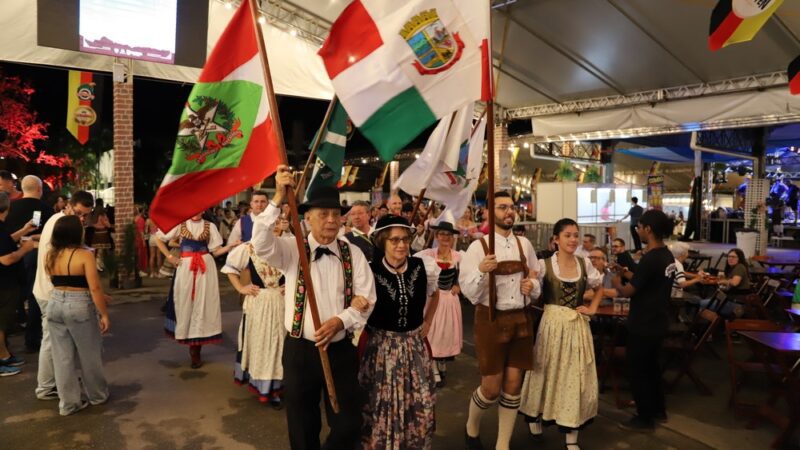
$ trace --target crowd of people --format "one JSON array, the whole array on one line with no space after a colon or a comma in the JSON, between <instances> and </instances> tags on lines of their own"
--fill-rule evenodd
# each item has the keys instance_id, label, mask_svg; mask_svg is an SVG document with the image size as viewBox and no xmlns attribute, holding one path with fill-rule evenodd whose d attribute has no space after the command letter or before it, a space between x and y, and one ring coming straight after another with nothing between
<instances>
[{"instance_id":1,"label":"crowd of people","mask_svg":"<svg viewBox=\"0 0 800 450\"><path fill-rule=\"evenodd\" d=\"M534 438L541 438L546 425L557 425L569 450L579 450L578 437L598 412L598 386L592 318L603 303L614 297L630 297L627 351L636 416L622 427L648 432L667 417L658 358L668 324L667 304L675 289L686 289L695 282L681 270L687 244L666 245L675 223L661 211L632 209L634 235L640 240L641 252L630 253L620 238L604 249L571 218L556 222L549 248L537 251L523 233L514 232L520 215L509 193L498 191L494 199L494 223L489 224L486 208L470 208L458 219L432 205L409 203L394 195L378 206L362 201L344 205L336 188L324 189L298 207L302 229L294 230L284 193L295 182L292 174L282 165L276 175L276 192L252 191L247 205L228 205L199 213L171 230L159 230L140 208L136 215L138 263L143 276L170 276L172 281L165 309L164 332L188 350L191 368L203 366L202 347L223 340L218 269L240 295L242 311L233 366L234 382L249 388L261 402L286 411L291 448L320 448L320 397L328 391L319 349L326 351L338 400L338 414L326 397L328 434L323 448L430 448L436 427L437 390L447 384L447 363L461 353L463 341L462 307L467 301L475 306L474 341L480 377L470 397L463 399L468 412L464 431L467 448L483 448L479 428L484 414L496 404L498 418L497 449L507 449L519 414L524 417ZM4 345L15 324L20 299L26 302L27 332L41 326L36 397L58 400L62 416L108 401L108 389L101 362L102 337L112 326L99 276L108 233L114 228L113 215L86 192L78 191L50 207L41 201L41 180L30 176L21 179L22 196L0 191L0 369L3 375L18 373L23 362ZM749 286L738 268L742 256L732 250L728 282L736 289ZM309 265L301 265L297 234L302 234ZM308 309L312 286L319 317ZM489 251L488 233L494 233L494 252ZM41 211L41 223L34 221L34 211Z\"/></svg>"}]
</instances>

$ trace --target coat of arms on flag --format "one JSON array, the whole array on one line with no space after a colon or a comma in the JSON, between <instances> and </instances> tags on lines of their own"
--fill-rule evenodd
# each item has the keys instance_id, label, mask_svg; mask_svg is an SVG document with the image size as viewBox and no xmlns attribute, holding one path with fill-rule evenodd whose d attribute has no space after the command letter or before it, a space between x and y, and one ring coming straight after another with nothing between
<instances>
[{"instance_id":1,"label":"coat of arms on flag","mask_svg":"<svg viewBox=\"0 0 800 450\"><path fill-rule=\"evenodd\" d=\"M241 121L227 105L226 103L209 96L197 96L191 101L200 107L193 110L191 103L187 102L179 127L178 136L176 142L176 149L184 154L186 160L195 161L199 164L203 164L209 155L218 156L219 151L230 145L237 139L242 139L244 135L240 129Z\"/></svg>"},{"instance_id":2,"label":"coat of arms on flag","mask_svg":"<svg viewBox=\"0 0 800 450\"><path fill-rule=\"evenodd\" d=\"M399 33L406 41L416 56L413 66L423 75L430 75L439 73L448 69L460 58L464 48L464 44L457 32L451 35L440 19L435 8L420 13L410 19Z\"/></svg>"}]
</instances>

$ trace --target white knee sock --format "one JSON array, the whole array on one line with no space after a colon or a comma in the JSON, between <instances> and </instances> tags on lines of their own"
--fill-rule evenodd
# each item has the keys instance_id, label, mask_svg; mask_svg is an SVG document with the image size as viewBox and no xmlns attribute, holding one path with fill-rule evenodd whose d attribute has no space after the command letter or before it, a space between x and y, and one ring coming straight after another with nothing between
<instances>
[{"instance_id":1,"label":"white knee sock","mask_svg":"<svg viewBox=\"0 0 800 450\"><path fill-rule=\"evenodd\" d=\"M498 399L488 400L482 393L479 386L473 393L470 401L468 418L466 428L468 435L472 437L478 437L480 429L480 425L481 419L486 410L495 403L496 403Z\"/></svg>"},{"instance_id":2,"label":"white knee sock","mask_svg":"<svg viewBox=\"0 0 800 450\"><path fill-rule=\"evenodd\" d=\"M570 432L565 434L565 443L568 444L577 444L578 442L578 436L579 432L578 430L574 430ZM579 450L579 448L575 445L571 445L570 447L569 445L569 450Z\"/></svg>"},{"instance_id":3,"label":"white knee sock","mask_svg":"<svg viewBox=\"0 0 800 450\"><path fill-rule=\"evenodd\" d=\"M496 450L508 450L516 419L520 404L521 395L513 395L502 393L499 401L498 416L498 433L496 445Z\"/></svg>"},{"instance_id":4,"label":"white knee sock","mask_svg":"<svg viewBox=\"0 0 800 450\"><path fill-rule=\"evenodd\" d=\"M441 377L440 372L438 368L438 364L434 363L433 366L434 379L437 383L441 381Z\"/></svg>"}]
</instances>

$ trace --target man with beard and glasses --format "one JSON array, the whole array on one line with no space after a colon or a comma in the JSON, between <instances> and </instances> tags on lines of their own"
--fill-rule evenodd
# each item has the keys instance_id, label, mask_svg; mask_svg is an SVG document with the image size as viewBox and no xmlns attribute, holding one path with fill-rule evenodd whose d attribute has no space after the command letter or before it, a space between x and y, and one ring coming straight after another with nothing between
<instances>
[{"instance_id":1,"label":"man with beard and glasses","mask_svg":"<svg viewBox=\"0 0 800 450\"><path fill-rule=\"evenodd\" d=\"M509 192L495 192L495 254L489 254L488 235L471 243L462 261L459 282L463 294L475 305L475 345L481 379L480 386L472 393L466 429L466 442L469 449L482 449L479 433L481 419L487 409L499 401L497 442L495 448L499 450L508 449L520 402L520 394L525 371L533 369L533 318L528 305L539 296L541 289L536 273L538 262L534 249L529 240L512 234L515 218L514 204ZM490 317L489 289L496 289L494 320ZM495 272L496 286L489 285L489 272Z\"/></svg>"}]
</instances>

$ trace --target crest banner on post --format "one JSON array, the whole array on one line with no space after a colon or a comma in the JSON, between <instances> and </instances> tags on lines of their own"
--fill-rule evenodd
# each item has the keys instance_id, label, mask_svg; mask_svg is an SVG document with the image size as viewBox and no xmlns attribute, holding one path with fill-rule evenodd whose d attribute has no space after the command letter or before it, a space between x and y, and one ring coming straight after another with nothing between
<instances>
[{"instance_id":1,"label":"crest banner on post","mask_svg":"<svg viewBox=\"0 0 800 450\"><path fill-rule=\"evenodd\" d=\"M97 109L102 103L99 97L103 87L99 83L101 78L95 78L92 72L70 70L68 76L68 100L66 120L66 128L82 146L89 140L91 127L97 122L98 116Z\"/></svg>"}]
</instances>

